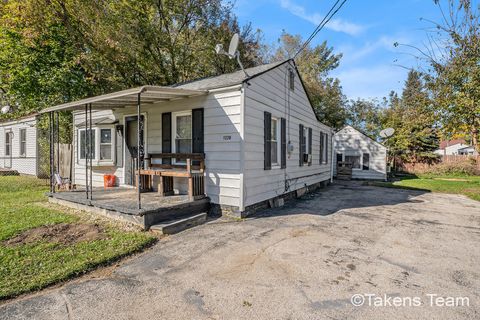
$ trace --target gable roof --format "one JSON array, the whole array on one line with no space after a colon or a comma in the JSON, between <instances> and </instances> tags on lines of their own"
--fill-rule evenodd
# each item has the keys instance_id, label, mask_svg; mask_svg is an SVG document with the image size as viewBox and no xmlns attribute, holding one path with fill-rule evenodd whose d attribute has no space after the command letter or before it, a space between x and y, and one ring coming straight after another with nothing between
<instances>
[{"instance_id":1,"label":"gable roof","mask_svg":"<svg viewBox=\"0 0 480 320\"><path fill-rule=\"evenodd\" d=\"M439 149L444 149L449 146L452 146L458 144L466 144L466 141L463 139L455 139L451 140L444 140L440 142L440 146Z\"/></svg>"},{"instance_id":2,"label":"gable roof","mask_svg":"<svg viewBox=\"0 0 480 320\"><path fill-rule=\"evenodd\" d=\"M204 78L199 79L173 85L172 87L194 90L208 90L236 85L241 83L268 71L288 61L289 60L284 61L265 64L245 69L245 71L248 75L248 76L241 70L230 73Z\"/></svg>"},{"instance_id":3,"label":"gable roof","mask_svg":"<svg viewBox=\"0 0 480 320\"><path fill-rule=\"evenodd\" d=\"M344 127L339 130L334 134L336 134L343 130L347 128L350 128L356 131L364 136L373 142L385 148L387 147L381 143L380 143L362 131L350 125L345 125Z\"/></svg>"},{"instance_id":4,"label":"gable roof","mask_svg":"<svg viewBox=\"0 0 480 320\"><path fill-rule=\"evenodd\" d=\"M4 118L0 119L0 125L5 125L15 123L25 122L33 120L40 114L36 112L32 112L34 113L31 113L17 117L11 118Z\"/></svg>"}]
</instances>

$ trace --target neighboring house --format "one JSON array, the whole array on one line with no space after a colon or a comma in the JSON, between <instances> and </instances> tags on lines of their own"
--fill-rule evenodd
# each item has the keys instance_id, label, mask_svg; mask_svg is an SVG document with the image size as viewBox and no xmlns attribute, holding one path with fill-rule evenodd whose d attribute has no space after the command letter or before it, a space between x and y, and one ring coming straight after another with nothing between
<instances>
[{"instance_id":1,"label":"neighboring house","mask_svg":"<svg viewBox=\"0 0 480 320\"><path fill-rule=\"evenodd\" d=\"M475 149L473 146L469 146L467 147L461 148L457 150L459 155L474 155L476 154Z\"/></svg>"},{"instance_id":2,"label":"neighboring house","mask_svg":"<svg viewBox=\"0 0 480 320\"><path fill-rule=\"evenodd\" d=\"M441 141L440 144L439 149L433 151L437 154L442 155L456 155L460 154L458 149L462 149L468 147L470 147L469 146L464 139L453 139L455 140L451 140Z\"/></svg>"},{"instance_id":3,"label":"neighboring house","mask_svg":"<svg viewBox=\"0 0 480 320\"><path fill-rule=\"evenodd\" d=\"M334 134L334 142L335 162L347 162L352 164L352 179L372 179L385 180L387 177L387 168L386 164L387 148L358 130L348 125ZM334 166L334 175L336 175L336 166Z\"/></svg>"},{"instance_id":4,"label":"neighboring house","mask_svg":"<svg viewBox=\"0 0 480 320\"><path fill-rule=\"evenodd\" d=\"M31 115L13 120L7 120L0 122L0 169L6 169L16 171L21 174L32 175L37 176L39 171L38 165L37 124L37 115Z\"/></svg>"},{"instance_id":5,"label":"neighboring house","mask_svg":"<svg viewBox=\"0 0 480 320\"><path fill-rule=\"evenodd\" d=\"M247 76L241 71L203 79L169 87L146 86L49 108L42 112L52 112L62 110L74 110L74 163L73 183L80 186L86 184L85 159L85 140L88 136L85 130L85 103L92 103L93 138L95 145L93 152L93 186L104 186L103 174L115 175L118 186L135 186L134 164L137 152L137 110L135 101L126 106L122 104L121 99L136 99L137 95L129 92L143 92L142 100L141 111L143 126L141 138L145 155L165 153L205 153L205 193L213 204L222 210L242 216L266 204L272 198L285 197L296 190L329 182L332 176L331 163L332 129L318 121L293 60L265 65L246 69ZM185 179L175 179L175 193L185 193L187 187ZM172 165L186 163L174 158ZM152 183L155 189L158 183Z\"/></svg>"}]
</instances>

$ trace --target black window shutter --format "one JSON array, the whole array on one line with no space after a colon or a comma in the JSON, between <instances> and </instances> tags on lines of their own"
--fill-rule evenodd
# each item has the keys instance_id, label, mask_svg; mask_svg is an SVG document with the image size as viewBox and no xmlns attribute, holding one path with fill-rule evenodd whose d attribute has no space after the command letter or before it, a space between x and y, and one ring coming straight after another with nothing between
<instances>
[{"instance_id":1,"label":"black window shutter","mask_svg":"<svg viewBox=\"0 0 480 320\"><path fill-rule=\"evenodd\" d=\"M115 134L116 144L116 166L119 167L123 167L123 149L124 141L123 136L124 126L122 125L116 125L115 128L116 136Z\"/></svg>"},{"instance_id":2,"label":"black window shutter","mask_svg":"<svg viewBox=\"0 0 480 320\"><path fill-rule=\"evenodd\" d=\"M320 132L320 151L319 164L323 164L324 148L324 137L323 139L324 135L323 132Z\"/></svg>"},{"instance_id":3,"label":"black window shutter","mask_svg":"<svg viewBox=\"0 0 480 320\"><path fill-rule=\"evenodd\" d=\"M304 146L305 148L304 141L304 127L301 123L299 126L299 165L302 166L303 166L304 160Z\"/></svg>"},{"instance_id":4,"label":"black window shutter","mask_svg":"<svg viewBox=\"0 0 480 320\"><path fill-rule=\"evenodd\" d=\"M192 153L204 153L204 111L203 107L198 109L193 109L192 112Z\"/></svg>"},{"instance_id":5,"label":"black window shutter","mask_svg":"<svg viewBox=\"0 0 480 320\"><path fill-rule=\"evenodd\" d=\"M311 158L312 152L312 128L308 128L308 144L309 150L308 148L308 153L310 157L309 158L308 165L310 166L312 163L312 156Z\"/></svg>"},{"instance_id":6,"label":"black window shutter","mask_svg":"<svg viewBox=\"0 0 480 320\"><path fill-rule=\"evenodd\" d=\"M270 170L271 168L271 114L268 112L264 112L264 170Z\"/></svg>"},{"instance_id":7,"label":"black window shutter","mask_svg":"<svg viewBox=\"0 0 480 320\"><path fill-rule=\"evenodd\" d=\"M171 126L172 116L171 112L167 113L162 113L162 153L171 153L172 151L172 137ZM166 159L162 159L162 163L165 164L171 164L171 159L169 158L164 158Z\"/></svg>"},{"instance_id":8,"label":"black window shutter","mask_svg":"<svg viewBox=\"0 0 480 320\"><path fill-rule=\"evenodd\" d=\"M328 164L329 153L328 150L329 142L328 142L329 140L327 132L325 135L325 163Z\"/></svg>"},{"instance_id":9,"label":"black window shutter","mask_svg":"<svg viewBox=\"0 0 480 320\"><path fill-rule=\"evenodd\" d=\"M287 149L286 138L286 120L285 118L281 118L281 167L282 169L286 168L286 153Z\"/></svg>"}]
</instances>

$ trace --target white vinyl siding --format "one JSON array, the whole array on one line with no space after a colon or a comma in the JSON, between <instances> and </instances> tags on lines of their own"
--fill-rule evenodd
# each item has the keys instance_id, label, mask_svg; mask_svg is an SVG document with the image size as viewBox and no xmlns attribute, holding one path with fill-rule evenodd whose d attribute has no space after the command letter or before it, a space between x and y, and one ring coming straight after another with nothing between
<instances>
[{"instance_id":1,"label":"white vinyl siding","mask_svg":"<svg viewBox=\"0 0 480 320\"><path fill-rule=\"evenodd\" d=\"M366 136L351 126L346 126L334 135L335 151L338 154L342 154L343 161L348 161L355 160L358 164L352 171L352 179L369 179L384 180L386 177L386 148L382 145ZM335 160L334 169L334 174L336 174L336 162ZM368 170L365 166L368 159Z\"/></svg>"},{"instance_id":2,"label":"white vinyl siding","mask_svg":"<svg viewBox=\"0 0 480 320\"><path fill-rule=\"evenodd\" d=\"M206 192L213 203L239 207L240 203L240 154L242 140L240 136L241 118L240 106L241 102L241 90L237 88L211 93L205 96L195 97L154 104L144 104L141 108L142 113L146 115L146 141L147 153L162 153L162 145L161 115L165 112L172 112L172 123L176 112L183 112L198 108L204 108L204 150L206 157L206 178L205 182ZM122 186L124 182L124 167L109 166L93 167L93 185L98 186L103 186L103 174L114 174ZM124 125L124 115L136 115L136 107L129 107L112 110L92 111L92 119L108 117L119 122L118 124ZM85 170L83 165L76 163L74 176L75 184L85 185ZM175 188L182 192L186 192L186 179L175 178ZM75 123L80 123L84 121L84 112L75 112ZM76 153L78 148L74 148Z\"/></svg>"},{"instance_id":3,"label":"white vinyl siding","mask_svg":"<svg viewBox=\"0 0 480 320\"><path fill-rule=\"evenodd\" d=\"M290 64L286 63L250 80L245 90L245 152L244 187L245 207L280 195L318 182L329 180L331 175L330 164L319 165L320 130L331 135L331 129L317 121L309 101L298 76L293 77L295 90L290 90L288 69ZM270 170L264 170L263 140L264 136L264 111L271 113L272 117L279 118L285 118L287 123L287 139L295 147L292 154L287 154L287 160L286 169ZM303 124L306 128L312 128L312 165L299 166L299 124ZM308 129L306 129L305 137L308 143ZM328 148L328 154L331 155L330 142ZM287 100L291 102L289 109Z\"/></svg>"},{"instance_id":4,"label":"white vinyl siding","mask_svg":"<svg viewBox=\"0 0 480 320\"><path fill-rule=\"evenodd\" d=\"M0 168L12 167L10 169L18 171L20 174L37 175L37 126L36 128L37 121L35 116L26 118L15 121L0 123ZM6 132L12 132L11 152L11 156L5 156ZM23 145L21 141L23 129L25 133L25 137ZM22 154L22 148L26 151Z\"/></svg>"}]
</instances>

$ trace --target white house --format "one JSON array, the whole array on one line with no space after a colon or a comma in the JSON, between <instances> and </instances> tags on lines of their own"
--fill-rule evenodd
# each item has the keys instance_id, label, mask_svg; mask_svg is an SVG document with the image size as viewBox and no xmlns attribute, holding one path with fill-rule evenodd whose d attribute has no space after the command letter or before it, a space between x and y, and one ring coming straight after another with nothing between
<instances>
[{"instance_id":1,"label":"white house","mask_svg":"<svg viewBox=\"0 0 480 320\"><path fill-rule=\"evenodd\" d=\"M293 59L282 62L263 65L232 73L198 80L169 87L146 86L82 100L46 109L44 113L68 110L74 111L74 164L73 183L80 187L89 178L85 168L86 146L85 141L89 136L86 132L85 123L90 121L83 105L92 104L92 138L94 142L92 182L94 186L103 186L104 174L115 175L118 187L135 186L135 165L138 152L137 141L140 141L141 166L148 173L161 166L164 171L186 165L184 158L165 159L165 154L204 154L204 189L212 204L222 211L244 216L267 204L271 199L291 196L297 190L307 187L313 188L330 181L332 175L331 164L332 129L318 120L310 102ZM190 186L185 179L175 176L172 182L175 193L185 193ZM137 96L141 104L141 127L138 131ZM157 191L158 177L152 172L153 188ZM169 187L162 182L161 188Z\"/></svg>"},{"instance_id":2,"label":"white house","mask_svg":"<svg viewBox=\"0 0 480 320\"><path fill-rule=\"evenodd\" d=\"M5 169L15 171L21 174L32 175L37 176L39 171L38 164L37 125L37 115L30 115L14 120L6 120L0 123L0 169Z\"/></svg>"},{"instance_id":3,"label":"white house","mask_svg":"<svg viewBox=\"0 0 480 320\"><path fill-rule=\"evenodd\" d=\"M439 149L438 149L434 151L435 153L443 156L444 155L458 155L462 153L458 152L462 149L470 147L470 145L466 143L467 142L463 139L455 139L453 140L448 140L442 141L441 140Z\"/></svg>"},{"instance_id":4,"label":"white house","mask_svg":"<svg viewBox=\"0 0 480 320\"><path fill-rule=\"evenodd\" d=\"M385 180L387 177L387 168L386 164L387 148L358 130L348 125L334 134L334 148L336 163L341 162L347 162L352 164L352 179L372 179ZM336 166L334 166L334 175L336 175Z\"/></svg>"},{"instance_id":5,"label":"white house","mask_svg":"<svg viewBox=\"0 0 480 320\"><path fill-rule=\"evenodd\" d=\"M476 153L475 148L472 146L466 146L468 147L464 147L457 150L459 155L475 155Z\"/></svg>"}]
</instances>

